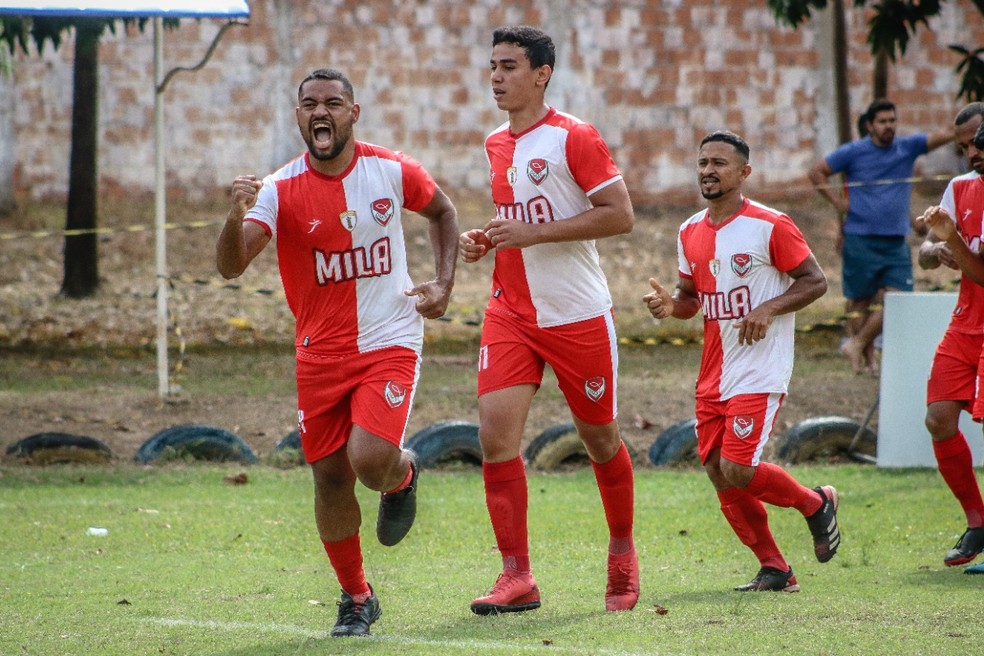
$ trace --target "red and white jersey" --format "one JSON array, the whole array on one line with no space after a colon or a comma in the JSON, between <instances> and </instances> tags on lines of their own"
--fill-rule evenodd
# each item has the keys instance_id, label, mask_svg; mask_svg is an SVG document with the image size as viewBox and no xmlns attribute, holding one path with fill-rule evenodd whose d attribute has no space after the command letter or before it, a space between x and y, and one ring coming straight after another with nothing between
<instances>
[{"instance_id":1,"label":"red and white jersey","mask_svg":"<svg viewBox=\"0 0 984 656\"><path fill-rule=\"evenodd\" d=\"M720 225L709 223L706 210L693 215L682 225L678 234L679 276L693 280L705 319L703 351L696 396L710 400L726 400L740 394L786 393L792 372L795 322L793 312L777 316L762 340L752 345L738 344L738 330L734 324L760 304L784 293L793 282L787 272L803 263L811 252L801 232L787 215L745 198L741 210Z\"/></svg>"},{"instance_id":2,"label":"red and white jersey","mask_svg":"<svg viewBox=\"0 0 984 656\"><path fill-rule=\"evenodd\" d=\"M982 226L984 222L984 177L974 170L950 180L941 200L940 204L953 218L964 241L972 252L978 252L981 246ZM984 288L965 277L961 277L957 302L951 318L949 329L958 332L978 334L984 333Z\"/></svg>"},{"instance_id":3,"label":"red and white jersey","mask_svg":"<svg viewBox=\"0 0 984 656\"><path fill-rule=\"evenodd\" d=\"M622 179L604 141L594 126L552 108L541 121L520 134L512 134L507 123L490 133L485 143L490 170L492 196L498 218L536 223L564 220L591 209L590 195ZM492 280L492 292L487 311L516 317L543 327L563 325L603 315L611 309L612 302L594 240L539 244L525 248L496 250Z\"/></svg>"},{"instance_id":4,"label":"red and white jersey","mask_svg":"<svg viewBox=\"0 0 984 656\"><path fill-rule=\"evenodd\" d=\"M243 220L257 222L276 238L279 267L287 302L296 320L296 347L312 353L332 354L370 351L391 346L402 346L421 351L424 322L415 309L415 299L403 293L413 287L407 267L401 207L415 212L427 206L435 193L436 183L420 164L407 155L362 142L355 142L355 156L349 168L339 176L325 176L310 168L307 152L265 178L256 203Z\"/></svg>"}]
</instances>

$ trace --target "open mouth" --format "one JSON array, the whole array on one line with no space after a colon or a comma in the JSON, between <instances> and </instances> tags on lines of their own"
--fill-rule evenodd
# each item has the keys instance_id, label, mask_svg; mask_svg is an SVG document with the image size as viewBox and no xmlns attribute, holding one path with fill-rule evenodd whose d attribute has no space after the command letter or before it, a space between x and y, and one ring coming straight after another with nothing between
<instances>
[{"instance_id":1,"label":"open mouth","mask_svg":"<svg viewBox=\"0 0 984 656\"><path fill-rule=\"evenodd\" d=\"M319 121L312 124L311 132L315 146L319 148L326 148L331 145L332 133L332 129L330 123Z\"/></svg>"}]
</instances>

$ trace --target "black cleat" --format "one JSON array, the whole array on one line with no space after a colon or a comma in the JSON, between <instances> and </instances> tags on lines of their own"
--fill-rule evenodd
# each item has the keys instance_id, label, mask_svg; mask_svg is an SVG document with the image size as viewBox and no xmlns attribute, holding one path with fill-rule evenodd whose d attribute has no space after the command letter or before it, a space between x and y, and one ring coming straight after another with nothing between
<instances>
[{"instance_id":1,"label":"black cleat","mask_svg":"<svg viewBox=\"0 0 984 656\"><path fill-rule=\"evenodd\" d=\"M947 554L944 559L945 566L954 566L968 563L974 560L978 554L984 551L984 527L969 528L965 531L956 544Z\"/></svg>"},{"instance_id":2,"label":"black cleat","mask_svg":"<svg viewBox=\"0 0 984 656\"><path fill-rule=\"evenodd\" d=\"M408 486L402 490L391 494L381 494L378 512L376 529L378 541L385 546L393 546L399 543L409 532L414 522L416 513L416 496L419 471L416 454L410 450L406 450L410 463L412 474L411 480Z\"/></svg>"},{"instance_id":3,"label":"black cleat","mask_svg":"<svg viewBox=\"0 0 984 656\"><path fill-rule=\"evenodd\" d=\"M338 617L335 625L330 634L332 637L365 636L370 635L370 625L381 617L381 609L377 597L370 587L370 597L364 602L360 604L355 602L351 596L342 590L341 600L337 602L338 608Z\"/></svg>"},{"instance_id":4,"label":"black cleat","mask_svg":"<svg viewBox=\"0 0 984 656\"><path fill-rule=\"evenodd\" d=\"M816 559L823 564L833 558L839 546L841 538L836 515L839 502L839 495L834 487L830 485L814 488L821 496L823 503L816 513L805 519L813 536Z\"/></svg>"},{"instance_id":5,"label":"black cleat","mask_svg":"<svg viewBox=\"0 0 984 656\"><path fill-rule=\"evenodd\" d=\"M784 572L776 568L770 567L762 567L753 580L746 584L741 585L734 587L734 591L747 592L770 591L794 593L801 590L794 575L791 568Z\"/></svg>"}]
</instances>

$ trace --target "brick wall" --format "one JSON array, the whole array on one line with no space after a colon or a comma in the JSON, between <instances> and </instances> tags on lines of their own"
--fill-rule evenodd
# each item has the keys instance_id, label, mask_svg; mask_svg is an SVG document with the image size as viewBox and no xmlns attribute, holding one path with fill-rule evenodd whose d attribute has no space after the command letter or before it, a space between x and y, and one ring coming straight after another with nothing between
<instances>
[{"instance_id":1,"label":"brick wall","mask_svg":"<svg viewBox=\"0 0 984 656\"><path fill-rule=\"evenodd\" d=\"M823 12L798 31L777 27L764 2L695 0L502 3L486 0L421 0L414 2L371 0L253 0L250 25L227 31L211 61L201 71L176 75L164 95L168 192L198 198L223 190L239 172L266 173L303 149L293 118L297 82L310 70L327 65L344 70L353 81L364 112L357 127L358 138L405 150L424 163L451 194L455 188L485 189L487 178L481 145L485 134L505 119L491 100L487 74L492 29L499 24L526 23L544 26L558 43L558 63L547 97L550 103L596 124L608 141L636 200L693 194L692 165L696 142L709 130L726 127L744 135L753 148L751 190L805 185L805 169L837 143L833 105L829 17ZM145 33L120 31L104 36L100 52L100 177L102 193L151 193L154 185L152 29ZM14 153L13 184L37 198L66 193L72 87L70 38L59 51L15 57L15 76L0 88L15 93L12 113L0 102L0 120L12 123L0 153ZM984 22L970 0L950 0L943 14L919 33L890 75L890 96L899 104L901 133L947 126L962 102L957 99L956 56L945 48L949 44L984 45ZM199 63L221 22L184 20L179 29L164 34L164 70ZM851 104L854 117L870 102L872 61L864 41L865 11L849 10ZM953 171L958 161L950 148L925 157L924 171Z\"/></svg>"}]
</instances>

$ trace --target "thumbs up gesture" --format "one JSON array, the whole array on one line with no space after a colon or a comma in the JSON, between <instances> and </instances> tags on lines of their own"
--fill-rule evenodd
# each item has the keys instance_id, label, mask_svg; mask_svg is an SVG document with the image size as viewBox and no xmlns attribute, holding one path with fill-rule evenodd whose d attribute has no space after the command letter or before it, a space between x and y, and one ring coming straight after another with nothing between
<instances>
[{"instance_id":1,"label":"thumbs up gesture","mask_svg":"<svg viewBox=\"0 0 984 656\"><path fill-rule=\"evenodd\" d=\"M642 300L649 310L652 316L657 319L663 319L672 316L675 303L670 293L654 278L650 278L649 283L653 291L645 295Z\"/></svg>"}]
</instances>

